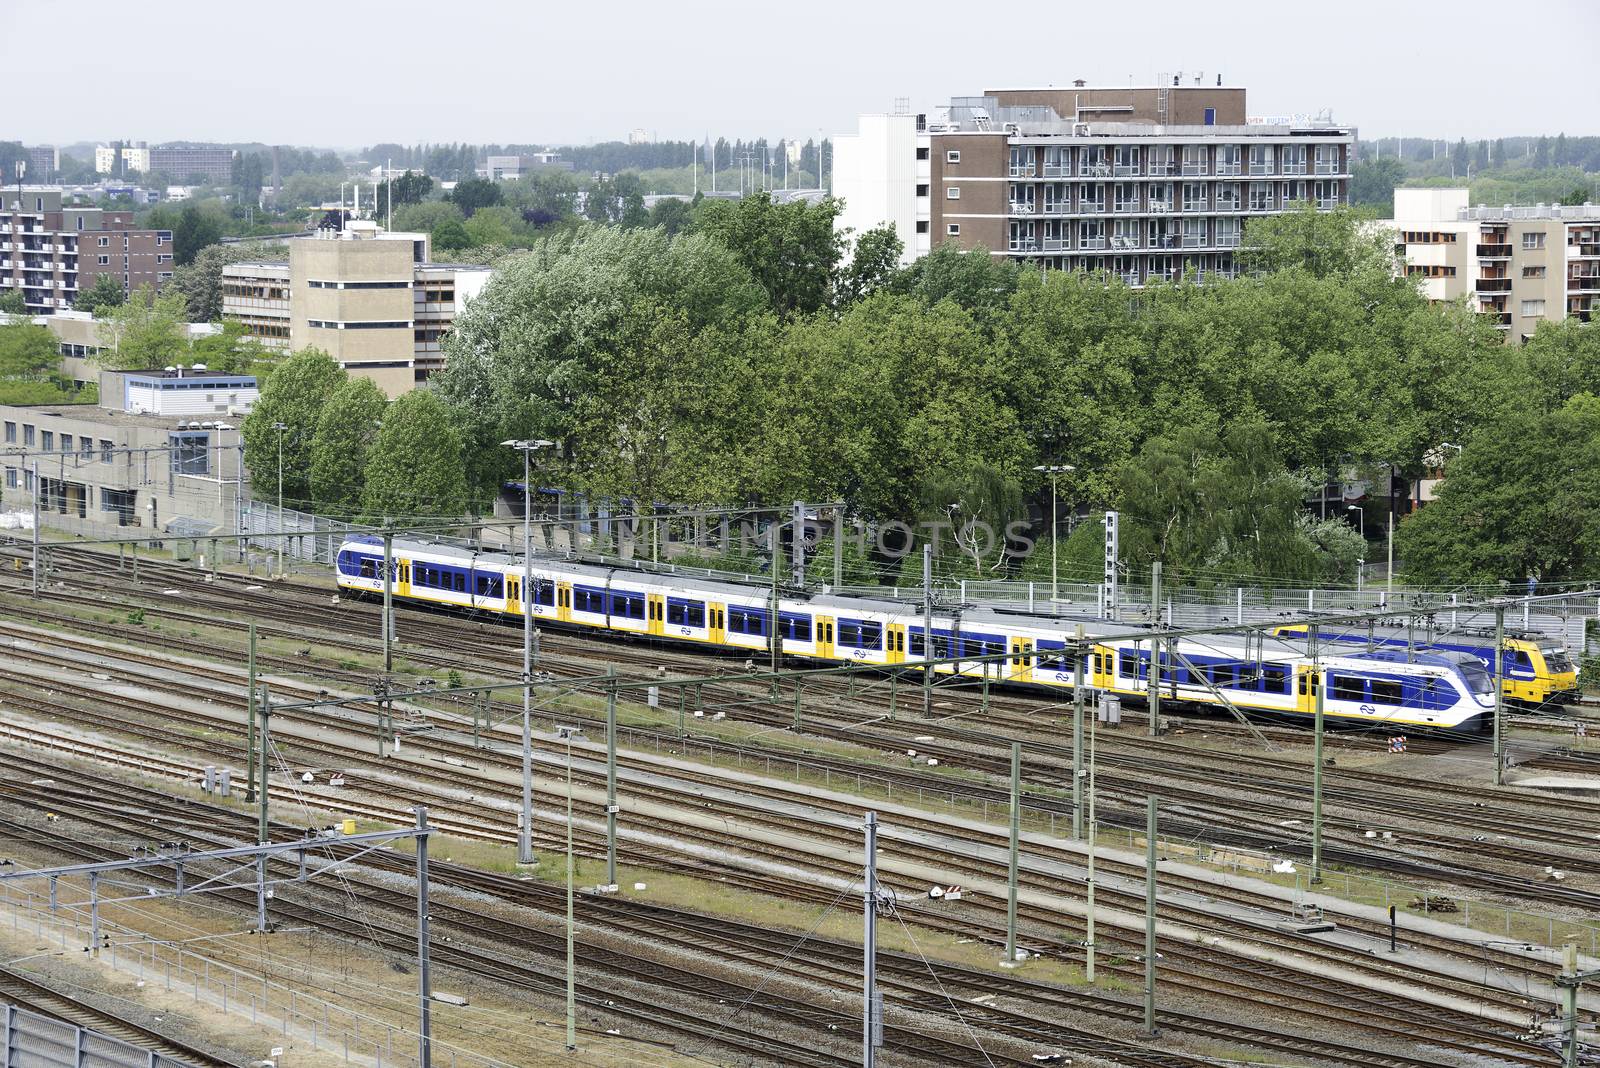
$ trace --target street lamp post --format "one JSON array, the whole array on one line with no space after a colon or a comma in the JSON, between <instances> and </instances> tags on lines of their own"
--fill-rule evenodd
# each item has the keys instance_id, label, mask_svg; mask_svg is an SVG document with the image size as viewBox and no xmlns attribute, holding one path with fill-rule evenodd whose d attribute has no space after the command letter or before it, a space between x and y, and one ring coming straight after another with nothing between
<instances>
[{"instance_id":1,"label":"street lamp post","mask_svg":"<svg viewBox=\"0 0 1600 1068\"><path fill-rule=\"evenodd\" d=\"M532 846L532 740L531 685L533 658L532 572L531 565L531 453L554 444L546 439L512 439L501 443L522 453L524 472L523 576L521 592L521 608L524 618L524 635L522 669L523 677L522 762L522 809L518 840L518 863L523 865L535 864Z\"/></svg>"},{"instance_id":2,"label":"street lamp post","mask_svg":"<svg viewBox=\"0 0 1600 1068\"><path fill-rule=\"evenodd\" d=\"M283 491L283 436L287 428L286 424L280 421L273 423L271 428L276 431L278 436L277 475L277 498L278 554L277 574L281 579L284 568L284 554Z\"/></svg>"},{"instance_id":3,"label":"street lamp post","mask_svg":"<svg viewBox=\"0 0 1600 1068\"><path fill-rule=\"evenodd\" d=\"M1358 530L1364 541L1364 510L1358 505L1347 505L1347 510L1356 514L1358 518Z\"/></svg>"},{"instance_id":4,"label":"street lamp post","mask_svg":"<svg viewBox=\"0 0 1600 1068\"><path fill-rule=\"evenodd\" d=\"M566 834L567 838L566 937L567 977L566 994L566 1050L576 1051L575 1000L574 909L574 876L572 768L571 744L574 737L584 737L580 727L557 727L557 737L566 742Z\"/></svg>"},{"instance_id":5,"label":"street lamp post","mask_svg":"<svg viewBox=\"0 0 1600 1068\"><path fill-rule=\"evenodd\" d=\"M1058 540L1057 533L1058 511L1057 501L1058 479L1059 474L1072 472L1077 469L1072 465L1038 465L1032 469L1050 475L1052 493L1051 498L1052 505L1051 512L1052 560L1051 600L1053 606L1058 600Z\"/></svg>"}]
</instances>

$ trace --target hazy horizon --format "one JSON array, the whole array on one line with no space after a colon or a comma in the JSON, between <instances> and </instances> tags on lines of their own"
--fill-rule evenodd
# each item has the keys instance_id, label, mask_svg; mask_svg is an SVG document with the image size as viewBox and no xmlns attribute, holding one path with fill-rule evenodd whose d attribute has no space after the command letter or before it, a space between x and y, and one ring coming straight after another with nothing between
<instances>
[{"instance_id":1,"label":"hazy horizon","mask_svg":"<svg viewBox=\"0 0 1600 1068\"><path fill-rule=\"evenodd\" d=\"M353 150L384 142L585 144L626 139L635 128L664 140L698 140L708 134L802 139L853 132L858 113L889 111L903 97L913 111L932 111L954 96L1022 84L1153 84L1158 74L1182 72L1248 88L1250 115L1331 112L1367 139L1410 136L1444 139L1600 133L1600 100L1585 53L1600 36L1600 4L1549 0L1519 6L1515 22L1538 47L1502 44L1503 5L1474 0L1445 4L1348 3L1337 19L1263 18L1259 26L1222 14L1190 26L1194 4L1145 3L1133 19L1122 9L1060 10L1020 38L1001 18L949 0L877 7L824 2L789 16L725 3L703 4L690 15L624 1L596 20L590 10L488 3L462 8L472 19L441 17L448 9L407 0L333 5L284 0L266 10L180 0L133 9L104 0L83 0L69 8L39 0L10 0L0 12L0 56L16 85L44 87L61 76L63 55L73 55L71 89L52 88L47 103L14 110L0 121L0 139L61 145L112 140L261 142ZM1060 48L1042 31L1058 24ZM951 61L951 43L960 43L963 63Z\"/></svg>"}]
</instances>

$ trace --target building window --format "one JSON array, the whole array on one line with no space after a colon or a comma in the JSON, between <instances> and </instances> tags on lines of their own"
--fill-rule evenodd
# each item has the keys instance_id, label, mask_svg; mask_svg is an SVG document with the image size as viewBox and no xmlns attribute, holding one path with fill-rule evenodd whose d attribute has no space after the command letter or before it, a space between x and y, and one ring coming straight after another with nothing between
<instances>
[{"instance_id":1,"label":"building window","mask_svg":"<svg viewBox=\"0 0 1600 1068\"><path fill-rule=\"evenodd\" d=\"M1233 144L1223 144L1216 147L1216 175L1240 175L1242 164L1242 146Z\"/></svg>"},{"instance_id":2,"label":"building window","mask_svg":"<svg viewBox=\"0 0 1600 1068\"><path fill-rule=\"evenodd\" d=\"M20 481L18 469L9 467L6 469L5 484L6 489L16 489L20 488Z\"/></svg>"},{"instance_id":3,"label":"building window","mask_svg":"<svg viewBox=\"0 0 1600 1068\"><path fill-rule=\"evenodd\" d=\"M76 229L80 231L84 230L85 226L85 221L82 215L76 216Z\"/></svg>"},{"instance_id":4,"label":"building window","mask_svg":"<svg viewBox=\"0 0 1600 1068\"><path fill-rule=\"evenodd\" d=\"M27 447L31 447L35 445L35 429L34 425L28 424L24 424L23 429L23 444Z\"/></svg>"},{"instance_id":5,"label":"building window","mask_svg":"<svg viewBox=\"0 0 1600 1068\"><path fill-rule=\"evenodd\" d=\"M1546 269L1544 265L1522 266L1522 277L1526 279L1546 277Z\"/></svg>"},{"instance_id":6,"label":"building window","mask_svg":"<svg viewBox=\"0 0 1600 1068\"><path fill-rule=\"evenodd\" d=\"M927 197L930 193L930 186L927 184L916 184L916 196L921 197Z\"/></svg>"},{"instance_id":7,"label":"building window","mask_svg":"<svg viewBox=\"0 0 1600 1068\"><path fill-rule=\"evenodd\" d=\"M13 421L5 421L4 426L4 442L14 444L17 439L17 424Z\"/></svg>"},{"instance_id":8,"label":"building window","mask_svg":"<svg viewBox=\"0 0 1600 1068\"><path fill-rule=\"evenodd\" d=\"M110 260L110 255L97 255L97 265L102 266L109 266Z\"/></svg>"},{"instance_id":9,"label":"building window","mask_svg":"<svg viewBox=\"0 0 1600 1068\"><path fill-rule=\"evenodd\" d=\"M960 164L961 155L959 150L947 150L945 159L947 164Z\"/></svg>"},{"instance_id":10,"label":"building window","mask_svg":"<svg viewBox=\"0 0 1600 1068\"><path fill-rule=\"evenodd\" d=\"M1545 313L1545 301L1541 299L1521 301L1520 314L1524 317L1542 317Z\"/></svg>"},{"instance_id":11,"label":"building window","mask_svg":"<svg viewBox=\"0 0 1600 1068\"><path fill-rule=\"evenodd\" d=\"M42 432L42 449L47 452L54 451L55 445L55 436L53 431L46 430Z\"/></svg>"},{"instance_id":12,"label":"building window","mask_svg":"<svg viewBox=\"0 0 1600 1068\"><path fill-rule=\"evenodd\" d=\"M100 449L100 456L101 462L108 463L112 462L113 456L114 443L111 440L101 439L99 443Z\"/></svg>"},{"instance_id":13,"label":"building window","mask_svg":"<svg viewBox=\"0 0 1600 1068\"><path fill-rule=\"evenodd\" d=\"M928 220L917 220L915 225L916 227L915 232L919 234L925 234L929 233L929 224Z\"/></svg>"},{"instance_id":14,"label":"building window","mask_svg":"<svg viewBox=\"0 0 1600 1068\"><path fill-rule=\"evenodd\" d=\"M958 236L961 232L959 223L947 223L947 236Z\"/></svg>"},{"instance_id":15,"label":"building window","mask_svg":"<svg viewBox=\"0 0 1600 1068\"><path fill-rule=\"evenodd\" d=\"M209 433L170 433L169 437L172 448L171 457L171 470L177 474L205 475L209 474Z\"/></svg>"},{"instance_id":16,"label":"building window","mask_svg":"<svg viewBox=\"0 0 1600 1068\"><path fill-rule=\"evenodd\" d=\"M959 200L961 195L961 191L959 186L948 186L946 192L947 200Z\"/></svg>"},{"instance_id":17,"label":"building window","mask_svg":"<svg viewBox=\"0 0 1600 1068\"><path fill-rule=\"evenodd\" d=\"M916 160L923 161L929 160L930 156L930 149L925 146L916 148Z\"/></svg>"},{"instance_id":18,"label":"building window","mask_svg":"<svg viewBox=\"0 0 1600 1068\"><path fill-rule=\"evenodd\" d=\"M97 247L109 247L110 243L110 238L107 236L101 236L97 238Z\"/></svg>"},{"instance_id":19,"label":"building window","mask_svg":"<svg viewBox=\"0 0 1600 1068\"><path fill-rule=\"evenodd\" d=\"M1542 232L1526 232L1522 234L1521 246L1523 250L1539 250L1545 248L1545 234Z\"/></svg>"}]
</instances>

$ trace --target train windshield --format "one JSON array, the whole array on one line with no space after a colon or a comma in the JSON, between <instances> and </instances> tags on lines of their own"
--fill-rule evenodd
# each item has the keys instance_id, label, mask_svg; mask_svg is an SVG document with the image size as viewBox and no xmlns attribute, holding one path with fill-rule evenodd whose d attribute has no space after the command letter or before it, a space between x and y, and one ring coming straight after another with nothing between
<instances>
[{"instance_id":1,"label":"train windshield","mask_svg":"<svg viewBox=\"0 0 1600 1068\"><path fill-rule=\"evenodd\" d=\"M1476 658L1464 657L1456 665L1469 691L1475 695L1482 696L1492 695L1494 687L1493 679L1486 668Z\"/></svg>"},{"instance_id":2,"label":"train windshield","mask_svg":"<svg viewBox=\"0 0 1600 1068\"><path fill-rule=\"evenodd\" d=\"M1548 672L1554 674L1568 673L1574 671L1574 666L1564 647L1540 645L1540 652L1545 661Z\"/></svg>"}]
</instances>

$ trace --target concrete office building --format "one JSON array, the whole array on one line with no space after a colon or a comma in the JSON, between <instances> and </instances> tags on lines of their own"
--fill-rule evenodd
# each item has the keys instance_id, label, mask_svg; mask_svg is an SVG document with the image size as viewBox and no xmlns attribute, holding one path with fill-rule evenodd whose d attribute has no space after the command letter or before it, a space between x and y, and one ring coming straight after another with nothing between
<instances>
[{"instance_id":1,"label":"concrete office building","mask_svg":"<svg viewBox=\"0 0 1600 1068\"><path fill-rule=\"evenodd\" d=\"M574 163L560 159L559 154L546 152L520 155L488 155L484 163L475 169L478 176L496 181L514 179L541 170L560 170L570 172L574 170Z\"/></svg>"},{"instance_id":2,"label":"concrete office building","mask_svg":"<svg viewBox=\"0 0 1600 1068\"><path fill-rule=\"evenodd\" d=\"M9 512L30 512L38 492L42 526L86 536L108 537L170 533L191 538L236 529L246 483L238 426L258 396L255 378L176 368L168 371L105 371L100 374L100 405L0 405L0 466L4 466L5 506Z\"/></svg>"},{"instance_id":3,"label":"concrete office building","mask_svg":"<svg viewBox=\"0 0 1600 1068\"><path fill-rule=\"evenodd\" d=\"M1402 189L1395 189L1395 218L1382 224L1393 232L1396 249L1408 274L1419 279L1427 297L1438 301L1467 297L1475 309L1491 318L1507 339L1519 344L1532 335L1541 321L1560 321L1571 316L1587 323L1600 311L1600 205L1471 207L1467 189Z\"/></svg>"},{"instance_id":4,"label":"concrete office building","mask_svg":"<svg viewBox=\"0 0 1600 1068\"><path fill-rule=\"evenodd\" d=\"M134 142L129 144L97 147L95 154L96 171L103 174L137 172L144 174L162 171L181 183L189 184L191 178L197 176L209 184L224 185L231 182L234 150L212 144L173 144L150 147L143 142Z\"/></svg>"},{"instance_id":5,"label":"concrete office building","mask_svg":"<svg viewBox=\"0 0 1600 1068\"><path fill-rule=\"evenodd\" d=\"M60 171L60 152L55 146L32 146L27 149L28 155L25 179L35 183L46 183L56 179Z\"/></svg>"},{"instance_id":6,"label":"concrete office building","mask_svg":"<svg viewBox=\"0 0 1600 1068\"><path fill-rule=\"evenodd\" d=\"M983 96L954 98L941 117L906 114L862 116L857 134L835 138L834 193L846 202L837 224L859 232L889 222L902 239L908 261L949 240L964 248L1060 269L1081 269L1115 274L1134 286L1192 271L1202 278L1235 274L1234 254L1249 219L1312 205L1325 211L1346 204L1356 131L1324 117L1249 117L1244 88L1173 81L1169 86L1097 88L1078 82L1066 88L989 90Z\"/></svg>"},{"instance_id":7,"label":"concrete office building","mask_svg":"<svg viewBox=\"0 0 1600 1068\"><path fill-rule=\"evenodd\" d=\"M64 204L61 187L27 185L0 189L0 289L21 289L30 314L51 314L71 306L78 292L92 288L100 274L112 276L127 294L144 284L159 288L171 278L174 267L171 231L134 228L132 211Z\"/></svg>"},{"instance_id":8,"label":"concrete office building","mask_svg":"<svg viewBox=\"0 0 1600 1068\"><path fill-rule=\"evenodd\" d=\"M386 232L370 221L353 220L341 230L321 229L311 236L290 241L290 261L243 263L223 269L223 311L271 348L294 350L312 346L328 351L347 371L373 379L391 398L410 389L443 366L442 339L461 308L484 287L492 273L487 267L430 263L428 235Z\"/></svg>"}]
</instances>

